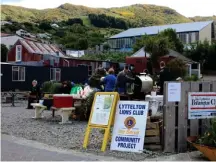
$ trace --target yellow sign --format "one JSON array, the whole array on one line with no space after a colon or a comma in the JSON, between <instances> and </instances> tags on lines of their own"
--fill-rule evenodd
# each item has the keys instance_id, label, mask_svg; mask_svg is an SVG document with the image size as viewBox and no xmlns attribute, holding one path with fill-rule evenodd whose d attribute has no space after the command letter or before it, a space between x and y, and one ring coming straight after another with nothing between
<instances>
[{"instance_id":1,"label":"yellow sign","mask_svg":"<svg viewBox=\"0 0 216 162\"><path fill-rule=\"evenodd\" d=\"M111 124L112 126L114 122L115 112L115 108L116 110L117 103L120 98L118 93L116 92L97 92L94 97L94 100L92 105L91 112L88 124L85 135L83 146L86 149L89 141L89 137L91 129L94 128L105 129L104 137L101 150L102 151L104 152L106 150L107 142L109 139Z\"/></svg>"}]
</instances>

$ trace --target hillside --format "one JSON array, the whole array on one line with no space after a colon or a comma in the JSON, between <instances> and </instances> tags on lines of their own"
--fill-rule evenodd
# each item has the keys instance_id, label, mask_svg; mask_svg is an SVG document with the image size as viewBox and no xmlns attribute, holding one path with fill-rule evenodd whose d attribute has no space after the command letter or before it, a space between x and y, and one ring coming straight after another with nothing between
<instances>
[{"instance_id":1,"label":"hillside","mask_svg":"<svg viewBox=\"0 0 216 162\"><path fill-rule=\"evenodd\" d=\"M89 24L88 15L91 14L105 14L105 15L123 19L124 21L128 22L134 26L141 26L158 25L176 23L186 22L190 22L191 20L185 17L178 13L174 10L167 7L163 7L154 5L144 5L138 4L124 7L116 8L111 8L107 9L103 8L91 8L83 6L69 4L65 4L53 9L46 9L42 10L30 9L21 7L5 5L1 5L1 20L12 20L18 22L39 22L44 20L48 21L57 22L70 19L68 18L79 18L83 19L84 23Z\"/></svg>"},{"instance_id":2,"label":"hillside","mask_svg":"<svg viewBox=\"0 0 216 162\"><path fill-rule=\"evenodd\" d=\"M212 16L206 17L205 17L198 16L194 17L189 18L194 21L207 21L212 20L216 21L216 16Z\"/></svg>"}]
</instances>

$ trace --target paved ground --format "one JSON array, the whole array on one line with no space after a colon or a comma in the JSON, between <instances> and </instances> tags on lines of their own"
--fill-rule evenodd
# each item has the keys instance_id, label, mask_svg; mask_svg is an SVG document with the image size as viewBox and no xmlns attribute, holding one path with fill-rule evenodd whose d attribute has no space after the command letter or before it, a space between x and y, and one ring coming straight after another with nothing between
<instances>
[{"instance_id":1,"label":"paved ground","mask_svg":"<svg viewBox=\"0 0 216 162\"><path fill-rule=\"evenodd\" d=\"M77 152L70 150L61 149L43 144L38 142L16 137L2 134L1 139L1 160L4 161L114 161L121 160L115 158L102 156L92 155L94 154L83 153ZM195 152L185 153L168 156L164 156L155 158L148 158L144 160L146 161L208 161L201 154L200 152L196 151Z\"/></svg>"},{"instance_id":2,"label":"paved ground","mask_svg":"<svg viewBox=\"0 0 216 162\"><path fill-rule=\"evenodd\" d=\"M101 161L106 160L111 161L115 160L114 158L110 158L99 156L91 155L91 154L75 152L70 150L64 150L45 145L44 144L33 141L27 140L6 135L2 135L1 138L1 160L4 161L96 161L100 160Z\"/></svg>"}]
</instances>

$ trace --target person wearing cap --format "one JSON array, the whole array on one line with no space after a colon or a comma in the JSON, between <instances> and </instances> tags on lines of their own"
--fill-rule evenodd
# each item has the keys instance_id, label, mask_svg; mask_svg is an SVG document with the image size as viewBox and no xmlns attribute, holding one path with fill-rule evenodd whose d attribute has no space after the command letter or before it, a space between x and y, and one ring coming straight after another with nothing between
<instances>
[{"instance_id":1,"label":"person wearing cap","mask_svg":"<svg viewBox=\"0 0 216 162\"><path fill-rule=\"evenodd\" d=\"M32 85L30 93L28 99L28 105L26 109L33 109L33 106L32 108L31 103L34 103L32 102L37 101L38 102L41 96L40 86L39 88L38 84L36 80L33 80L32 83Z\"/></svg>"},{"instance_id":2,"label":"person wearing cap","mask_svg":"<svg viewBox=\"0 0 216 162\"><path fill-rule=\"evenodd\" d=\"M115 88L116 80L116 78L115 73L113 68L110 68L108 71L108 75L105 77L104 78L102 81L103 82L105 86L104 91L107 92L113 92Z\"/></svg>"}]
</instances>

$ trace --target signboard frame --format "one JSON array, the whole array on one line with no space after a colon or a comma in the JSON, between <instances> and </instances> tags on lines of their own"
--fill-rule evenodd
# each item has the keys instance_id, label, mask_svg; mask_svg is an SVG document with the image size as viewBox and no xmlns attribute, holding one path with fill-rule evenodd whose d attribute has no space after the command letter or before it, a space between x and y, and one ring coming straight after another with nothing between
<instances>
[{"instance_id":1,"label":"signboard frame","mask_svg":"<svg viewBox=\"0 0 216 162\"><path fill-rule=\"evenodd\" d=\"M120 100L120 97L118 93L116 92L97 92L94 97L93 104L92 103L91 111L88 123L86 130L83 144L83 148L87 148L87 146L89 142L89 136L92 128L100 129L104 129L105 131L102 145L101 150L103 153L106 149L108 140L109 140L110 133L110 129L114 122L116 106L117 106L118 100ZM107 125L91 124L93 123L91 123L94 111L94 107L96 102L97 96L101 96L100 95L111 95L115 96L113 98L111 107L110 112L108 123Z\"/></svg>"}]
</instances>

